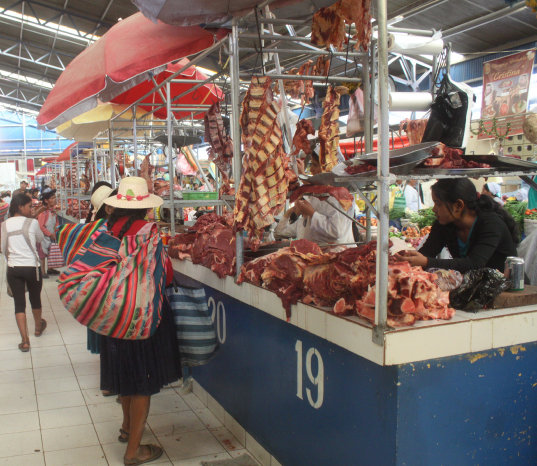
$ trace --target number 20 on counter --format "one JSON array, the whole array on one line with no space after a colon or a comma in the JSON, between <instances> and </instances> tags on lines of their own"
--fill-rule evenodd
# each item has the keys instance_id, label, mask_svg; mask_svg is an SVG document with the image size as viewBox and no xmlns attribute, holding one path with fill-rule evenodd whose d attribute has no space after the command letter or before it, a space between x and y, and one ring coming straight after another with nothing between
<instances>
[{"instance_id":1,"label":"number 20 on counter","mask_svg":"<svg viewBox=\"0 0 537 466\"><path fill-rule=\"evenodd\" d=\"M313 408L318 409L322 406L324 395L324 366L322 358L318 350L312 347L306 353L305 360L306 372L309 382L313 385L314 389L306 388L306 395L309 403ZM303 400L303 361L303 346L301 340L297 340L295 346L295 350L297 354L297 390L296 395L299 399ZM317 370L315 376L313 373L313 358L316 359Z\"/></svg>"}]
</instances>

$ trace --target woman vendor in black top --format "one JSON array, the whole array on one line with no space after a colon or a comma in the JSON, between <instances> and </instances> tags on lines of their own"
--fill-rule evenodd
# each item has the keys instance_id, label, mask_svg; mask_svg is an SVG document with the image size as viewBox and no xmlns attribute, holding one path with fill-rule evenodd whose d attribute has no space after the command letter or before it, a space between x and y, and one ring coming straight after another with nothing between
<instances>
[{"instance_id":1,"label":"woman vendor in black top","mask_svg":"<svg viewBox=\"0 0 537 466\"><path fill-rule=\"evenodd\" d=\"M508 256L516 256L516 246L518 242L518 231L515 221L500 205L487 196L479 196L472 182L465 178L441 179L432 186L433 211L437 218L425 243L418 251L407 251L396 255L398 260L405 260L416 266L457 270L461 272L486 267L494 268L503 271L505 261ZM436 257L446 246L454 259L437 259Z\"/></svg>"}]
</instances>

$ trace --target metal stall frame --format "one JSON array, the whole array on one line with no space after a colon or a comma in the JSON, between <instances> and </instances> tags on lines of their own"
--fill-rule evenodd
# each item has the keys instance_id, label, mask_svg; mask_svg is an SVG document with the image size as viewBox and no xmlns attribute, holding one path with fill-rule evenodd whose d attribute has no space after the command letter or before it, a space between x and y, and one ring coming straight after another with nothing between
<instances>
[{"instance_id":1,"label":"metal stall frame","mask_svg":"<svg viewBox=\"0 0 537 466\"><path fill-rule=\"evenodd\" d=\"M389 140L388 89L387 14L386 0L377 0L379 13L377 20L379 31L379 133L378 138L379 144L378 159L377 212L379 221L377 240L377 271L375 321L372 334L373 341L380 345L384 345L384 334L387 329L388 245L388 217L390 175L389 168ZM288 41L300 43L309 43L309 37L275 35L272 26L277 21L288 21L280 19L263 17L260 21L264 23L270 23L269 33L251 34L239 34L239 20L233 18L232 33L229 39L230 43L232 94L232 136L234 151L233 172L235 180L239 180L242 163L239 117L240 101L240 78L253 76L239 72L239 50L252 51L247 47L242 49L239 42L240 38L273 41ZM368 54L361 52L329 52L317 49L312 44L307 49L299 51L302 55L319 55L350 56L362 59L362 78L353 78L334 76L323 77L315 76L299 76L282 74L279 64L279 59L275 59L275 72L267 72L266 75L279 81L281 92L284 96L282 79L309 80L321 83L366 82L366 114L373 114L373 107L371 103L374 87L369 84L368 79L363 80L369 68ZM243 253L244 249L242 232L237 232L236 237L236 258L237 278L243 263ZM372 147L372 118L366 125L366 147L369 152ZM280 51L275 48L263 48L278 57ZM268 16L268 0L257 8L265 7ZM283 114L287 115L287 107L284 99ZM370 225L370 213L368 222Z\"/></svg>"},{"instance_id":2,"label":"metal stall frame","mask_svg":"<svg viewBox=\"0 0 537 466\"><path fill-rule=\"evenodd\" d=\"M170 181L170 191L169 200L166 204L170 209L171 218L170 231L171 235L175 236L175 207L188 206L192 205L192 201L176 201L174 197L173 183L175 178L175 173L172 154L172 133L174 126L182 128L172 111L178 111L191 112L191 121L196 114L205 113L210 106L202 104L198 105L171 105L176 101L206 84L227 84L218 80L223 73L218 73L203 80L188 80L176 79L182 72L195 65L212 52L221 48L226 44L228 39L224 37L189 60L188 64L182 67L159 84L153 81L155 87L138 99L112 118L109 125L109 144L113 149L113 121L118 119L131 108L142 107L152 107L147 113L143 115L142 120L152 116L156 111L165 107L167 111L166 128L168 135L168 165ZM195 84L192 88L170 99L170 84L175 81ZM155 92L159 94L165 103L157 105L142 103L144 99ZM195 154L192 154L198 169L207 186L210 186ZM204 205L218 205L224 201L204 201ZM137 123L133 121L133 139L136 140ZM113 188L116 183L114 170L111 174ZM110 161L112 168L116 164L112 157ZM185 128L192 128L192 124L181 126ZM137 158L137 143L135 149L134 157ZM162 91L162 87L166 87L166 95ZM136 119L136 113L133 113L133 119Z\"/></svg>"}]
</instances>

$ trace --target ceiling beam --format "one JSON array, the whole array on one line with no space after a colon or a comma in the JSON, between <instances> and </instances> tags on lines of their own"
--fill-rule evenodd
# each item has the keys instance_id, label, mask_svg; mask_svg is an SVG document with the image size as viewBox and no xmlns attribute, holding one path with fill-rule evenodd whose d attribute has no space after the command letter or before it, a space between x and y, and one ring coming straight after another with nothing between
<instances>
[{"instance_id":1,"label":"ceiling beam","mask_svg":"<svg viewBox=\"0 0 537 466\"><path fill-rule=\"evenodd\" d=\"M12 66L6 63L2 63L0 66L0 71L6 71L11 73L23 75L25 77L29 77L35 79L41 80L49 84L53 87L55 83L55 80L49 77L44 76L36 71L29 70L23 67Z\"/></svg>"},{"instance_id":2,"label":"ceiling beam","mask_svg":"<svg viewBox=\"0 0 537 466\"><path fill-rule=\"evenodd\" d=\"M468 21L442 31L442 36L444 40L455 35L460 34L485 25L501 18L506 17L521 11L526 8L526 4L525 0L517 2L510 6L495 11L488 14L477 17L472 20Z\"/></svg>"},{"instance_id":3,"label":"ceiling beam","mask_svg":"<svg viewBox=\"0 0 537 466\"><path fill-rule=\"evenodd\" d=\"M33 6L35 5L55 13L49 18L35 18L42 20L41 25L45 25L53 19L59 17L60 15L64 15L68 16L74 27L78 32L80 30L76 24L75 19L78 19L94 23L99 23L108 29L113 26L113 24L103 20L96 16L92 16L66 10L66 9L42 2L34 0L20 0L3 9L0 11L13 10L16 5L26 3L33 12ZM81 33L80 37L85 37Z\"/></svg>"},{"instance_id":4,"label":"ceiling beam","mask_svg":"<svg viewBox=\"0 0 537 466\"><path fill-rule=\"evenodd\" d=\"M4 101L8 103L14 103L22 105L27 106L32 110L40 110L41 106L41 104L37 104L32 102L30 102L17 98L5 95L0 95L0 102Z\"/></svg>"},{"instance_id":5,"label":"ceiling beam","mask_svg":"<svg viewBox=\"0 0 537 466\"><path fill-rule=\"evenodd\" d=\"M12 78L0 75L0 89L7 86L16 88L20 86L25 88L25 89L33 91L37 95L44 92L48 95L50 89L46 89L36 84L26 81L22 81Z\"/></svg>"}]
</instances>

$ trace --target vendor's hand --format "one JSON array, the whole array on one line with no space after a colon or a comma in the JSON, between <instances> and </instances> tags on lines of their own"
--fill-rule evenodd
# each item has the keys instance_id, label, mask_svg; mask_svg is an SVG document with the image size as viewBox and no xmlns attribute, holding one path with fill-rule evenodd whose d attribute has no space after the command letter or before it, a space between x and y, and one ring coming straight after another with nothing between
<instances>
[{"instance_id":1,"label":"vendor's hand","mask_svg":"<svg viewBox=\"0 0 537 466\"><path fill-rule=\"evenodd\" d=\"M315 212L315 211L312 205L307 201L303 199L296 201L295 205L296 211L297 214L301 214L305 217L312 217Z\"/></svg>"},{"instance_id":2,"label":"vendor's hand","mask_svg":"<svg viewBox=\"0 0 537 466\"><path fill-rule=\"evenodd\" d=\"M298 215L300 214L297 212L297 208L295 204L294 206L290 208L286 211L285 210L284 217L286 218L288 218L292 215L290 214L296 213Z\"/></svg>"},{"instance_id":3,"label":"vendor's hand","mask_svg":"<svg viewBox=\"0 0 537 466\"><path fill-rule=\"evenodd\" d=\"M405 261L409 262L411 266L417 266L426 267L428 263L427 257L420 253L416 251L410 250L405 251L401 251L393 256L400 261Z\"/></svg>"},{"instance_id":4,"label":"vendor's hand","mask_svg":"<svg viewBox=\"0 0 537 466\"><path fill-rule=\"evenodd\" d=\"M305 174L305 170L304 161L303 159L297 157L296 160L298 174L304 175Z\"/></svg>"}]
</instances>

